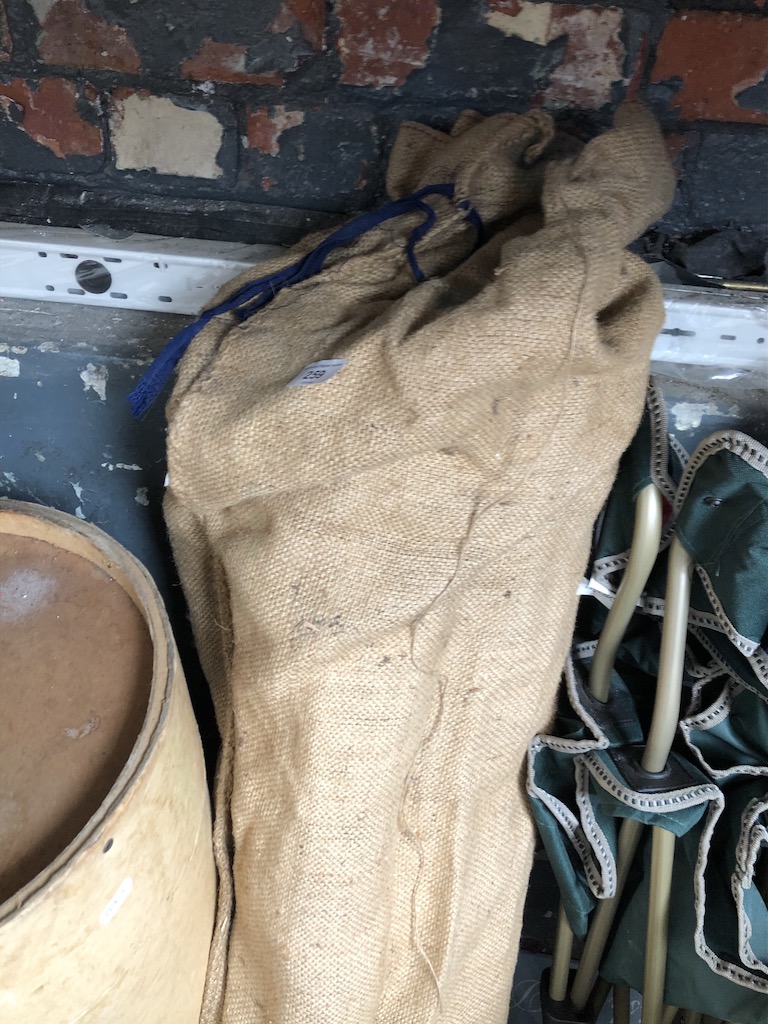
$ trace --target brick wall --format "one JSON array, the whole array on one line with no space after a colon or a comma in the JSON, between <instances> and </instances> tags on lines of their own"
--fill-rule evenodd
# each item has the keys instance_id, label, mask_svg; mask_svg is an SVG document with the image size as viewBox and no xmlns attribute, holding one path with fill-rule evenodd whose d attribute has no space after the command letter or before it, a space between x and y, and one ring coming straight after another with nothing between
<instances>
[{"instance_id":1,"label":"brick wall","mask_svg":"<svg viewBox=\"0 0 768 1024\"><path fill-rule=\"evenodd\" d=\"M410 117L445 126L466 106L488 113L542 106L586 136L609 121L612 109L627 95L644 99L661 119L679 175L678 196L662 227L668 233L691 236L731 227L768 232L768 76L768 15L764 0L636 0L630 3L571 3L507 0L191 0L4 0L0 16L0 181L47 183L46 196L75 191L129 203L139 221L142 196L146 210L178 209L197 202L201 209L288 207L342 213L369 207L381 194L384 160L398 123ZM5 196L31 195L17 187L5 187Z\"/></svg>"}]
</instances>

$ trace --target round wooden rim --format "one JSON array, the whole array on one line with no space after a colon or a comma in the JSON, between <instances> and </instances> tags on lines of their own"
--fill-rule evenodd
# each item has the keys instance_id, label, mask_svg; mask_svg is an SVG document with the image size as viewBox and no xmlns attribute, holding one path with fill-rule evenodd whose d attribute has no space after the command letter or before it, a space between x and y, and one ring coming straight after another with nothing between
<instances>
[{"instance_id":1,"label":"round wooden rim","mask_svg":"<svg viewBox=\"0 0 768 1024\"><path fill-rule=\"evenodd\" d=\"M82 853L100 839L111 816L142 772L165 722L174 681L176 662L175 644L159 593L147 570L124 548L100 529L67 514L36 504L0 499L0 533L39 540L83 558L105 572L126 592L146 621L153 647L153 673L146 716L129 758L99 808L80 832L48 866L0 906L0 926L21 911L73 868Z\"/></svg>"}]
</instances>

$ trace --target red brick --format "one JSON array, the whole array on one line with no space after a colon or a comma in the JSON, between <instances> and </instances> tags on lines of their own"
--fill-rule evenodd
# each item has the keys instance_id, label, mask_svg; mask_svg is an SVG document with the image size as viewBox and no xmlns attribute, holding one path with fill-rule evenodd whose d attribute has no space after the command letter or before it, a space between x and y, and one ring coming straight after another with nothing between
<instances>
[{"instance_id":1,"label":"red brick","mask_svg":"<svg viewBox=\"0 0 768 1024\"><path fill-rule=\"evenodd\" d=\"M721 12L690 11L676 15L668 22L661 39L652 73L652 80L657 83L680 77L682 84L670 104L687 120L707 120L758 123L768 123L768 116L765 112L740 106L737 99L738 94L762 81L768 71L768 21L765 17Z\"/></svg>"},{"instance_id":2,"label":"red brick","mask_svg":"<svg viewBox=\"0 0 768 1024\"><path fill-rule=\"evenodd\" d=\"M37 89L23 80L18 78L0 86L0 107L6 118L15 120L14 113L18 115L21 126L28 136L62 159L78 156L91 157L101 155L103 140L100 128L84 119L77 109L79 97L77 88L73 83L57 78L48 78L41 80Z\"/></svg>"},{"instance_id":3,"label":"red brick","mask_svg":"<svg viewBox=\"0 0 768 1024\"><path fill-rule=\"evenodd\" d=\"M301 36L310 48L317 51L325 50L325 0L284 0L278 13L270 27L271 31L275 33L282 33L287 32L297 25Z\"/></svg>"},{"instance_id":4,"label":"red brick","mask_svg":"<svg viewBox=\"0 0 768 1024\"><path fill-rule=\"evenodd\" d=\"M247 49L245 45L216 42L210 38L205 39L197 54L182 64L181 71L182 77L201 81L210 80L219 82L282 85L283 79L279 74L272 72L252 74L245 70Z\"/></svg>"},{"instance_id":5,"label":"red brick","mask_svg":"<svg viewBox=\"0 0 768 1024\"><path fill-rule=\"evenodd\" d=\"M392 87L401 86L413 71L424 66L428 57L430 37L440 20L440 8L438 0L376 0L337 0L336 11L340 25L338 44L342 65L341 83L356 86Z\"/></svg>"},{"instance_id":6,"label":"red brick","mask_svg":"<svg viewBox=\"0 0 768 1024\"><path fill-rule=\"evenodd\" d=\"M207 80L237 84L254 84L283 85L283 72L295 70L304 58L325 48L325 0L283 0L272 22L259 29L257 25L248 36L237 43L221 42L210 36L205 39L197 53L188 58L181 66L181 77L202 81ZM276 67L262 67L257 71L249 71L249 56L251 45L259 41L266 30L274 34L285 34L290 44L288 57L284 54Z\"/></svg>"},{"instance_id":7,"label":"red brick","mask_svg":"<svg viewBox=\"0 0 768 1024\"><path fill-rule=\"evenodd\" d=\"M42 31L38 40L38 49L41 59L48 64L136 73L140 70L140 59L124 28L111 24L95 12L87 10L83 0L56 0L42 21Z\"/></svg>"},{"instance_id":8,"label":"red brick","mask_svg":"<svg viewBox=\"0 0 768 1024\"><path fill-rule=\"evenodd\" d=\"M254 149L265 155L276 156L280 153L280 137L284 131L297 127L304 122L304 111L288 110L283 106L279 105L271 110L266 107L259 108L248 113L246 132L246 138L249 149Z\"/></svg>"}]
</instances>

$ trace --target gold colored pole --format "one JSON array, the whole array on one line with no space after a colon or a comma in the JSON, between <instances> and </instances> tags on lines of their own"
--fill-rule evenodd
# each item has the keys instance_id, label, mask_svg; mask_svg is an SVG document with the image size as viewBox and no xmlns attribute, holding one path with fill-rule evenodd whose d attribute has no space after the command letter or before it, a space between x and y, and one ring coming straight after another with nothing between
<instances>
[{"instance_id":1,"label":"gold colored pole","mask_svg":"<svg viewBox=\"0 0 768 1024\"><path fill-rule=\"evenodd\" d=\"M553 1000L560 1001L566 999L570 970L570 964L574 937L566 916L562 902L559 909L558 921L549 986L549 995Z\"/></svg>"},{"instance_id":2,"label":"gold colored pole","mask_svg":"<svg viewBox=\"0 0 768 1024\"><path fill-rule=\"evenodd\" d=\"M643 987L642 1024L663 1024L664 1010L664 993L666 970L669 907L676 835L662 828L654 827L652 834L652 849Z\"/></svg>"},{"instance_id":3,"label":"gold colored pole","mask_svg":"<svg viewBox=\"0 0 768 1024\"><path fill-rule=\"evenodd\" d=\"M670 547L658 681L651 726L641 767L650 773L664 770L678 725L691 587L692 560L676 537ZM634 819L625 819L620 827L617 856L617 879L616 896L600 903L595 912L572 988L571 999L576 1010L583 1010L588 1000L632 861L638 847L643 825Z\"/></svg>"}]
</instances>

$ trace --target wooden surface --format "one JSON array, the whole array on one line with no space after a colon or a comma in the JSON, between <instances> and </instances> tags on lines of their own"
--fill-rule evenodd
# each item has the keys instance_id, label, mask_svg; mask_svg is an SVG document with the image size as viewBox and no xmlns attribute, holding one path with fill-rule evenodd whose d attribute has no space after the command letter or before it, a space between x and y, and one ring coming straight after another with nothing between
<instances>
[{"instance_id":1,"label":"wooden surface","mask_svg":"<svg viewBox=\"0 0 768 1024\"><path fill-rule=\"evenodd\" d=\"M138 699L144 712L141 727L125 762L110 788L81 830L47 865L0 906L0 1019L5 1024L75 1024L136 1024L192 1024L198 1020L213 921L215 886L208 797L200 740L167 619L147 572L123 549L100 531L67 515L35 506L0 500L0 534L21 554L28 540L52 547L60 559L65 555L86 563L86 577L100 589L118 588L144 621L146 633L133 634L139 648L151 641L151 681ZM116 656L88 654L106 681L114 671ZM88 587L72 598L81 616L102 614L88 599ZM136 721L134 714L123 707L123 720ZM0 642L4 645L10 625L4 623ZM68 583L77 590L78 573ZM10 606L18 608L18 594Z\"/></svg>"},{"instance_id":2,"label":"wooden surface","mask_svg":"<svg viewBox=\"0 0 768 1024\"><path fill-rule=\"evenodd\" d=\"M0 902L8 899L48 865L76 836L100 806L129 757L147 712L152 673L152 645L144 618L127 593L100 567L49 542L1 533L0 538L0 623L3 671L0 676L0 777L4 781L0 801Z\"/></svg>"}]
</instances>

